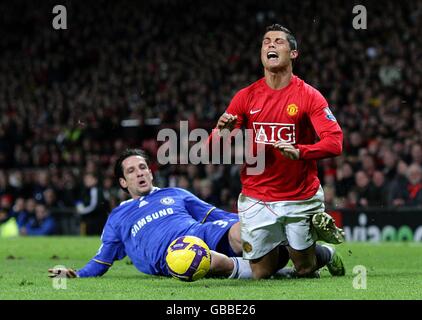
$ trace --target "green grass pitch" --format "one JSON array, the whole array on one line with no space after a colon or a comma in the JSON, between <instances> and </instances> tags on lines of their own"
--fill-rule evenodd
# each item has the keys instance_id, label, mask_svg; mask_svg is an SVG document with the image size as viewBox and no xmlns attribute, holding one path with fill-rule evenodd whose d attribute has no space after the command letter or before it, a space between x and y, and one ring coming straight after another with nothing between
<instances>
[{"instance_id":1,"label":"green grass pitch","mask_svg":"<svg viewBox=\"0 0 422 320\"><path fill-rule=\"evenodd\" d=\"M66 283L67 289L54 289L52 279L48 278L47 269L57 265L76 268L81 268L96 252L100 242L99 238L65 237L31 238L0 239L0 300L41 299L56 299L67 300L72 299L95 300L99 299L152 300L227 300L258 300L262 299L275 300L298 299L422 299L422 244L412 243L388 243L378 244L346 243L337 247L345 261L347 269L346 276L334 278L330 276L327 270L323 270L320 279L276 279L256 281L250 280L202 279L195 282L187 283L170 278L144 275L136 270L126 259L118 262L101 278L69 279ZM355 289L353 284L363 285L362 273L354 273L353 268L358 265L364 266L366 270L366 289Z\"/></svg>"}]
</instances>

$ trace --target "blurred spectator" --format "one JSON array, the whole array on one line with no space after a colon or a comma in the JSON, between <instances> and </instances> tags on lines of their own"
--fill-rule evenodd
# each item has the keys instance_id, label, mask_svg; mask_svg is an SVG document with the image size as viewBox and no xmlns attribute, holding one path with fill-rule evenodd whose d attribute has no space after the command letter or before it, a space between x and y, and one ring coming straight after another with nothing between
<instances>
[{"instance_id":1,"label":"blurred spectator","mask_svg":"<svg viewBox=\"0 0 422 320\"><path fill-rule=\"evenodd\" d=\"M341 167L341 168L336 171L336 194L341 197L346 197L349 192L351 191L355 184L355 180L354 176L353 169L350 163L346 162L344 162Z\"/></svg>"},{"instance_id":2,"label":"blurred spectator","mask_svg":"<svg viewBox=\"0 0 422 320\"><path fill-rule=\"evenodd\" d=\"M345 208L351 209L355 209L356 208L361 206L358 203L358 196L357 191L353 190L352 190L348 193L345 204Z\"/></svg>"},{"instance_id":3,"label":"blurred spectator","mask_svg":"<svg viewBox=\"0 0 422 320\"><path fill-rule=\"evenodd\" d=\"M407 174L407 178L409 182L407 186L407 190L408 194L406 201L406 205L414 207L415 206L422 206L422 168L418 163L413 163L408 167Z\"/></svg>"},{"instance_id":4,"label":"blurred spectator","mask_svg":"<svg viewBox=\"0 0 422 320\"><path fill-rule=\"evenodd\" d=\"M18 198L17 198L13 206L9 212L16 220L19 228L23 226L27 223L27 218L28 216L25 210L25 199L21 197L20 197Z\"/></svg>"},{"instance_id":5,"label":"blurred spectator","mask_svg":"<svg viewBox=\"0 0 422 320\"><path fill-rule=\"evenodd\" d=\"M44 196L44 191L48 188L50 184L48 171L44 170L41 170L36 173L36 180L33 189L33 196L35 200L39 202L43 202L45 201Z\"/></svg>"},{"instance_id":6,"label":"blurred spectator","mask_svg":"<svg viewBox=\"0 0 422 320\"><path fill-rule=\"evenodd\" d=\"M84 186L81 193L80 200L76 206L77 211L81 218L81 235L100 235L106 221L107 217L108 206L107 206L104 198L103 189L99 186L97 177L92 172L88 172L84 174L83 180Z\"/></svg>"},{"instance_id":7,"label":"blurred spectator","mask_svg":"<svg viewBox=\"0 0 422 320\"><path fill-rule=\"evenodd\" d=\"M355 160L358 155L360 150L364 145L363 139L361 133L359 132L351 132L348 138L349 138L349 146L350 147L346 148L347 152L353 160L351 161L357 161Z\"/></svg>"},{"instance_id":8,"label":"blurred spectator","mask_svg":"<svg viewBox=\"0 0 422 320\"><path fill-rule=\"evenodd\" d=\"M4 195L10 195L14 194L13 189L9 183L7 182L8 178L6 172L2 170L0 170L0 197Z\"/></svg>"},{"instance_id":9,"label":"blurred spectator","mask_svg":"<svg viewBox=\"0 0 422 320\"><path fill-rule=\"evenodd\" d=\"M188 178L186 174L181 174L179 175L178 176L177 183L177 187L187 190L192 190L189 179Z\"/></svg>"},{"instance_id":10,"label":"blurred spectator","mask_svg":"<svg viewBox=\"0 0 422 320\"><path fill-rule=\"evenodd\" d=\"M418 165L422 166L422 148L421 144L413 144L411 148L411 153L412 163L418 164Z\"/></svg>"},{"instance_id":11,"label":"blurred spectator","mask_svg":"<svg viewBox=\"0 0 422 320\"><path fill-rule=\"evenodd\" d=\"M218 207L220 204L219 198L217 197L215 192L213 191L213 187L212 182L208 179L201 179L199 183L199 193L197 193L198 197L206 202Z\"/></svg>"},{"instance_id":12,"label":"blurred spectator","mask_svg":"<svg viewBox=\"0 0 422 320\"><path fill-rule=\"evenodd\" d=\"M394 179L396 175L397 157L391 150L388 149L384 152L383 157L383 172L385 177L388 182L390 182Z\"/></svg>"},{"instance_id":13,"label":"blurred spectator","mask_svg":"<svg viewBox=\"0 0 422 320\"><path fill-rule=\"evenodd\" d=\"M331 210L336 207L336 200L335 187L334 187L330 185L328 186L324 186L324 189L325 205L327 209L327 210Z\"/></svg>"},{"instance_id":14,"label":"blurred spectator","mask_svg":"<svg viewBox=\"0 0 422 320\"><path fill-rule=\"evenodd\" d=\"M361 169L370 177L372 177L376 169L375 162L372 156L368 154L364 155L363 155L361 159Z\"/></svg>"},{"instance_id":15,"label":"blurred spectator","mask_svg":"<svg viewBox=\"0 0 422 320\"><path fill-rule=\"evenodd\" d=\"M50 213L45 204L41 203L37 203L35 207L35 216L30 218L29 218L28 222L25 226L21 227L19 231L21 235L26 236L24 235L33 236L43 236L50 235L54 234L56 228L56 224L53 217L51 217Z\"/></svg>"},{"instance_id":16,"label":"blurred spectator","mask_svg":"<svg viewBox=\"0 0 422 320\"><path fill-rule=\"evenodd\" d=\"M3 209L0 208L0 238L5 238L14 237L18 235L19 235L18 226L15 218L9 215L7 211Z\"/></svg>"},{"instance_id":17,"label":"blurred spectator","mask_svg":"<svg viewBox=\"0 0 422 320\"><path fill-rule=\"evenodd\" d=\"M357 197L357 206L362 207L368 207L369 205L370 191L371 187L370 185L370 181L367 175L364 171L358 171L355 175L355 179L356 185L355 190Z\"/></svg>"},{"instance_id":18,"label":"blurred spectator","mask_svg":"<svg viewBox=\"0 0 422 320\"><path fill-rule=\"evenodd\" d=\"M102 187L104 199L109 205L110 208L114 208L120 204L119 198L120 188L115 185L112 177L107 176L103 181L103 185Z\"/></svg>"},{"instance_id":19,"label":"blurred spectator","mask_svg":"<svg viewBox=\"0 0 422 320\"><path fill-rule=\"evenodd\" d=\"M389 187L388 204L397 207L404 206L406 202L408 196L407 189L408 181L406 176L408 171L408 165L403 161L399 161L397 165L397 175L391 183Z\"/></svg>"},{"instance_id":20,"label":"blurred spectator","mask_svg":"<svg viewBox=\"0 0 422 320\"><path fill-rule=\"evenodd\" d=\"M18 227L15 216L11 207L12 199L11 201L11 196L7 195L2 195L0 202L0 238L12 237L18 235Z\"/></svg>"},{"instance_id":21,"label":"blurred spectator","mask_svg":"<svg viewBox=\"0 0 422 320\"><path fill-rule=\"evenodd\" d=\"M384 174L380 171L375 171L372 177L373 194L372 198L369 203L370 206L378 207L387 206L387 193L388 187L386 183Z\"/></svg>"},{"instance_id":22,"label":"blurred spectator","mask_svg":"<svg viewBox=\"0 0 422 320\"><path fill-rule=\"evenodd\" d=\"M385 187L383 174L379 172L375 172L372 182L367 173L363 171L358 171L355 176L356 186L354 190L356 192L357 200L357 206L362 207L367 207L371 206L374 207L379 206L383 206L386 202L384 195L384 189Z\"/></svg>"},{"instance_id":23,"label":"blurred spectator","mask_svg":"<svg viewBox=\"0 0 422 320\"><path fill-rule=\"evenodd\" d=\"M46 188L48 189L45 189L42 195L45 204L49 209L58 208L60 205L56 196L56 195L55 191L51 188Z\"/></svg>"},{"instance_id":24,"label":"blurred spectator","mask_svg":"<svg viewBox=\"0 0 422 320\"><path fill-rule=\"evenodd\" d=\"M82 186L78 186L74 174L70 170L66 170L62 172L62 177L58 180L54 186L55 191L56 189L56 194L65 207L73 207L75 200L78 195L78 189Z\"/></svg>"},{"instance_id":25,"label":"blurred spectator","mask_svg":"<svg viewBox=\"0 0 422 320\"><path fill-rule=\"evenodd\" d=\"M25 202L25 211L27 218L25 219L28 219L34 217L35 217L36 202L35 199L31 198L27 198Z\"/></svg>"}]
</instances>

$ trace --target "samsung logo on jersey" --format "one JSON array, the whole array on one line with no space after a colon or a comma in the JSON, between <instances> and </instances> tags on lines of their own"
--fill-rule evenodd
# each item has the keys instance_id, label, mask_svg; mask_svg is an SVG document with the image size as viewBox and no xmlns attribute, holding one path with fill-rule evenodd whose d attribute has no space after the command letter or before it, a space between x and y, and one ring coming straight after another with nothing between
<instances>
[{"instance_id":1,"label":"samsung logo on jersey","mask_svg":"<svg viewBox=\"0 0 422 320\"><path fill-rule=\"evenodd\" d=\"M255 133L255 143L268 144L273 144L278 141L282 141L286 143L296 144L295 135L295 124L270 123L265 123L253 122L253 126Z\"/></svg>"},{"instance_id":2,"label":"samsung logo on jersey","mask_svg":"<svg viewBox=\"0 0 422 320\"><path fill-rule=\"evenodd\" d=\"M132 238L133 237L137 236L136 235L142 227L148 223L161 217L169 215L174 213L173 209L171 208L165 208L167 209L160 210L139 220L135 223L131 229Z\"/></svg>"}]
</instances>

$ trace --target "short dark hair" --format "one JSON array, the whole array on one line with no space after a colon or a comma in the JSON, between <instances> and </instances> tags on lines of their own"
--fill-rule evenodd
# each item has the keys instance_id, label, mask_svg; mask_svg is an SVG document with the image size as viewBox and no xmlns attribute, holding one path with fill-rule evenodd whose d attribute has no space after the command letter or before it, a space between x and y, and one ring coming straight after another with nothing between
<instances>
[{"instance_id":1,"label":"short dark hair","mask_svg":"<svg viewBox=\"0 0 422 320\"><path fill-rule=\"evenodd\" d=\"M127 188L123 188L120 184L119 178L124 178L122 163L126 158L127 158L131 156L140 156L145 159L145 160L148 166L149 164L149 158L145 151L144 151L140 149L126 149L119 157L116 161L115 163L114 170L114 174L118 184L123 191L128 192Z\"/></svg>"},{"instance_id":2,"label":"short dark hair","mask_svg":"<svg viewBox=\"0 0 422 320\"><path fill-rule=\"evenodd\" d=\"M285 27L279 24L273 24L266 27L266 33L270 31L281 31L285 33L286 33L287 37L286 37L289 44L291 50L298 50L298 46L297 41L295 37L291 31Z\"/></svg>"}]
</instances>

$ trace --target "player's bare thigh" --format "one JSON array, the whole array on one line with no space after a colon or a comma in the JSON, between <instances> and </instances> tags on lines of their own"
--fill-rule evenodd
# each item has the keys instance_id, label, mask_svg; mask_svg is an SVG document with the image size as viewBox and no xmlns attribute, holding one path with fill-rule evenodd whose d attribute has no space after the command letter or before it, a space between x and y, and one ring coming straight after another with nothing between
<instances>
[{"instance_id":1,"label":"player's bare thigh","mask_svg":"<svg viewBox=\"0 0 422 320\"><path fill-rule=\"evenodd\" d=\"M238 223L233 224L229 231L228 236L229 243L232 249L236 254L241 255L242 253L242 244L240 232L240 222L236 222Z\"/></svg>"},{"instance_id":2,"label":"player's bare thigh","mask_svg":"<svg viewBox=\"0 0 422 320\"><path fill-rule=\"evenodd\" d=\"M269 277L273 275L277 271L279 258L279 249L280 248L276 247L268 253L261 258L257 259L250 260L250 265L252 270L253 278L256 279L264 279Z\"/></svg>"}]
</instances>

